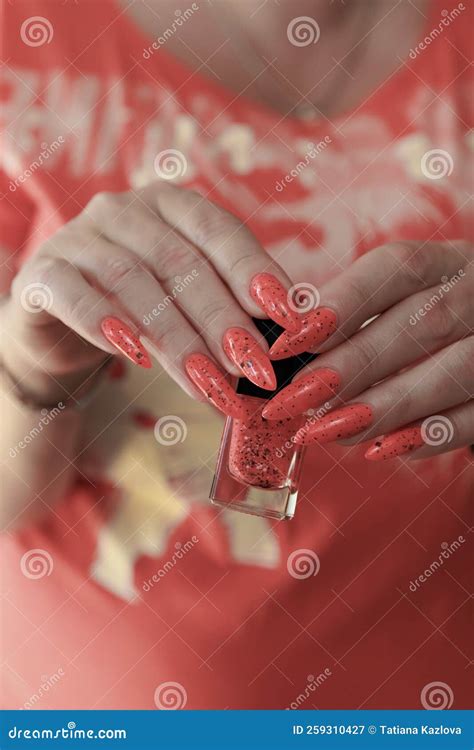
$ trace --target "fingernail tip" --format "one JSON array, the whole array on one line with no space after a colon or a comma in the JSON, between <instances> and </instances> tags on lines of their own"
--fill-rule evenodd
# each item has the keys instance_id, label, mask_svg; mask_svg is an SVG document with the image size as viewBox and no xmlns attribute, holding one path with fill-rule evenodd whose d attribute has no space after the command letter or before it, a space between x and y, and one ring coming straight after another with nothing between
<instances>
[{"instance_id":1,"label":"fingernail tip","mask_svg":"<svg viewBox=\"0 0 474 750\"><path fill-rule=\"evenodd\" d=\"M381 456L380 457L378 450L372 447L365 452L364 457L367 460L371 461L375 461L380 460Z\"/></svg>"},{"instance_id":2,"label":"fingernail tip","mask_svg":"<svg viewBox=\"0 0 474 750\"><path fill-rule=\"evenodd\" d=\"M282 351L279 348L273 349L273 346L269 351L268 355L270 360L273 361L278 361L287 357L286 353Z\"/></svg>"},{"instance_id":3,"label":"fingernail tip","mask_svg":"<svg viewBox=\"0 0 474 750\"><path fill-rule=\"evenodd\" d=\"M265 387L267 390L272 391L276 390L277 386L277 380L275 375L272 371L272 374L268 377L266 382L267 384Z\"/></svg>"}]
</instances>

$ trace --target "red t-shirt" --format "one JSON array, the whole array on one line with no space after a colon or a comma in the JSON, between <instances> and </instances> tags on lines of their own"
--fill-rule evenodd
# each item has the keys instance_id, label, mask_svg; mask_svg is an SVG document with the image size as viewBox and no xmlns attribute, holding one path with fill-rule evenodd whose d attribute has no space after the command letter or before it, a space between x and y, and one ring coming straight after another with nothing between
<instances>
[{"instance_id":1,"label":"red t-shirt","mask_svg":"<svg viewBox=\"0 0 474 750\"><path fill-rule=\"evenodd\" d=\"M433 683L440 683L447 704L466 709L470 671L468 512L470 451L460 450L423 462L366 463L362 447L322 446L309 449L296 519L283 524L212 508L207 500L223 421L210 407L190 401L157 366L148 372L125 366L113 372L92 411L76 486L41 522L17 533L6 533L2 540L2 705L9 708L160 708L169 703L190 708L419 708L429 702ZM26 0L2 6L4 65L0 72L0 114L4 128L1 156L1 243L12 251L6 262L14 266L84 207L97 191L136 188L156 178L156 155L175 148L188 164L176 184L194 188L238 214L295 281L321 284L367 250L394 239L429 240L472 237L472 219L468 212L473 143L469 43L473 20L472 4L451 18L440 2L433 3L423 36L441 28L358 107L330 122L289 119L230 91L174 60L164 47L144 55L151 44L113 0L73 3ZM153 428L158 417L178 415L187 426L183 441L166 446L156 441ZM440 149L444 176L434 173L427 152ZM325 142L302 170L295 167L313 145ZM381 29L390 34L390 18ZM293 565L301 557L308 567Z\"/></svg>"}]
</instances>

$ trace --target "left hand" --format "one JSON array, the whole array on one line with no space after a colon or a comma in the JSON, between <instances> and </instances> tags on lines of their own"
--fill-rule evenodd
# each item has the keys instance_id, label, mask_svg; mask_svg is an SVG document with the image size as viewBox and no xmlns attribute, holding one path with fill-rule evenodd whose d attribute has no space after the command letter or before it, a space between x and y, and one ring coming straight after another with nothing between
<instances>
[{"instance_id":1,"label":"left hand","mask_svg":"<svg viewBox=\"0 0 474 750\"><path fill-rule=\"evenodd\" d=\"M307 443L345 440L347 445L375 438L365 456L372 460L389 458L416 450L416 457L424 458L474 443L474 335L473 247L463 240L432 243L404 242L389 244L369 252L336 278L320 288L320 305L306 315L303 331L299 334L284 333L270 351L275 359L309 350L323 353L314 362L299 373L296 380L274 398L263 413L269 419L285 418L312 409L316 411L297 434L297 442ZM317 410L326 401L325 408Z\"/></svg>"}]
</instances>

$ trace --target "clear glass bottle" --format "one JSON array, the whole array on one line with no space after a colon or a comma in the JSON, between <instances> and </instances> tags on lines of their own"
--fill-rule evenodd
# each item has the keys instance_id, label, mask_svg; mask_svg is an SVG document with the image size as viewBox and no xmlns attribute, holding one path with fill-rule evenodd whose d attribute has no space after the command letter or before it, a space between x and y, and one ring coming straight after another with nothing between
<instances>
[{"instance_id":1,"label":"clear glass bottle","mask_svg":"<svg viewBox=\"0 0 474 750\"><path fill-rule=\"evenodd\" d=\"M293 438L306 419L302 416L276 421L265 420L261 413L267 401L290 382L298 371L313 359L314 355L304 354L273 363L278 387L272 392L260 389L245 378L238 379L236 390L245 401L249 416L245 422L230 417L226 420L210 497L213 504L249 514L280 520L292 518L295 512L304 453L304 447L296 444ZM271 321L254 319L255 323L270 346L283 330Z\"/></svg>"}]
</instances>

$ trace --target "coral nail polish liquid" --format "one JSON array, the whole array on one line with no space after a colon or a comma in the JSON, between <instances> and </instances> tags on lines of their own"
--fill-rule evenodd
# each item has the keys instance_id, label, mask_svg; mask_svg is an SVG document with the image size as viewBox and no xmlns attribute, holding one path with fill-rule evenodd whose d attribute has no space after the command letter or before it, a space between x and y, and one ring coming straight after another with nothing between
<instances>
[{"instance_id":1,"label":"coral nail polish liquid","mask_svg":"<svg viewBox=\"0 0 474 750\"><path fill-rule=\"evenodd\" d=\"M261 413L269 399L291 382L295 374L316 356L308 353L287 359L275 362L276 388L273 392L259 388L245 378L238 379L236 390L244 401L247 413L246 419L227 418L222 439L217 466L210 497L213 504L246 513L276 519L288 519L293 517L296 505L301 467L305 448L295 443L293 439L296 432L305 421L304 415L282 420L265 420ZM282 331L281 327L269 320L255 320L255 324L271 346Z\"/></svg>"}]
</instances>

